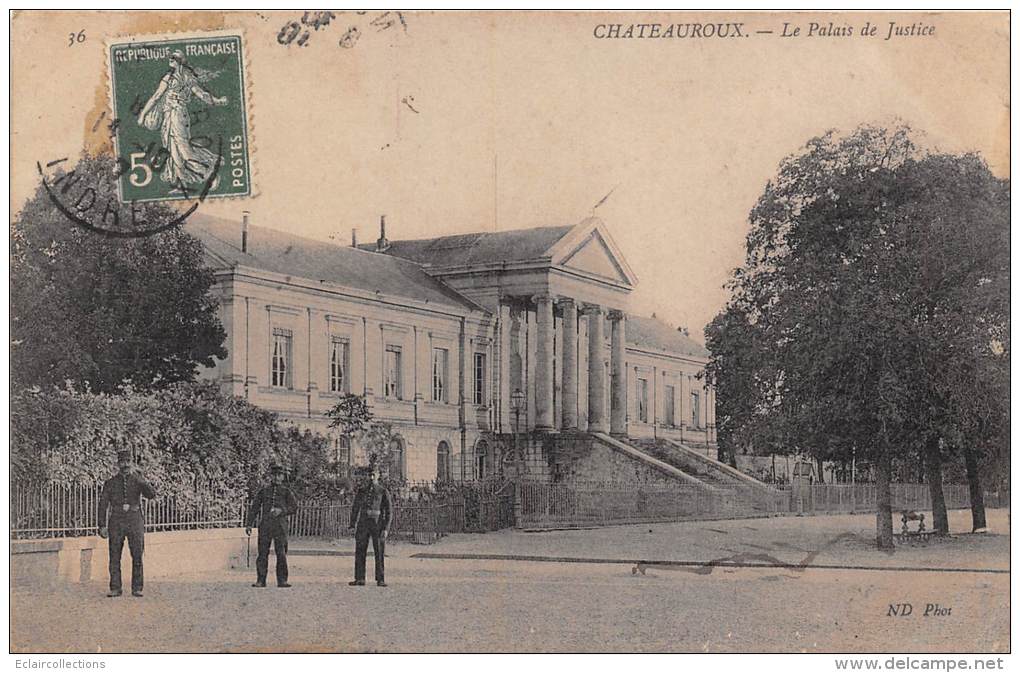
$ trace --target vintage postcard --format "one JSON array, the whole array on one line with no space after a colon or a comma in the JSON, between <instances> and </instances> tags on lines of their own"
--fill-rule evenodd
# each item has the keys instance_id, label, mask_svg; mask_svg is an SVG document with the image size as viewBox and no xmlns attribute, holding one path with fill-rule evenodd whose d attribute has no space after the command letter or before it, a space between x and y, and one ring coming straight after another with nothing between
<instances>
[{"instance_id":1,"label":"vintage postcard","mask_svg":"<svg viewBox=\"0 0 1020 673\"><path fill-rule=\"evenodd\" d=\"M9 474L10 652L18 667L98 667L116 653L784 653L783 669L848 668L1002 670L1010 656L1010 14L1006 11L445 11L375 10L12 11L10 18L10 433ZM698 656L667 664L707 669L714 661Z\"/></svg>"}]
</instances>

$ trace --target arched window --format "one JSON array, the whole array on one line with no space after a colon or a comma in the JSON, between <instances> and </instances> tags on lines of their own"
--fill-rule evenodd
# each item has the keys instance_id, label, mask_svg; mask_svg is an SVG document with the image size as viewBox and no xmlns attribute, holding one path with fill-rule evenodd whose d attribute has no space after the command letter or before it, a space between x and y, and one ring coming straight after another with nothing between
<instances>
[{"instance_id":1,"label":"arched window","mask_svg":"<svg viewBox=\"0 0 1020 673\"><path fill-rule=\"evenodd\" d=\"M488 454L488 444L483 440L479 440L475 446L475 478L480 481L488 476L492 468L490 462L490 458Z\"/></svg>"},{"instance_id":2,"label":"arched window","mask_svg":"<svg viewBox=\"0 0 1020 673\"><path fill-rule=\"evenodd\" d=\"M437 448L436 458L437 460L437 469L436 476L437 480L446 481L450 480L450 445L445 441L440 441Z\"/></svg>"},{"instance_id":3,"label":"arched window","mask_svg":"<svg viewBox=\"0 0 1020 673\"><path fill-rule=\"evenodd\" d=\"M391 453L389 469L389 473L392 478L400 480L406 478L405 449L405 443L402 437L397 436L393 438L391 445Z\"/></svg>"},{"instance_id":4,"label":"arched window","mask_svg":"<svg viewBox=\"0 0 1020 673\"><path fill-rule=\"evenodd\" d=\"M342 474L348 474L350 470L351 460L351 451L349 438L345 436L341 436L336 439L335 448L335 458L337 466L337 471Z\"/></svg>"}]
</instances>

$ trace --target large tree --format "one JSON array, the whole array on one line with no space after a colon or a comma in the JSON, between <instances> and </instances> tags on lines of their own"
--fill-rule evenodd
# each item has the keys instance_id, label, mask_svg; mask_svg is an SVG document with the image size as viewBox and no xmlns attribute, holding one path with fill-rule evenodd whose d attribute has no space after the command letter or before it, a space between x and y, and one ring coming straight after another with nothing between
<instances>
[{"instance_id":1,"label":"large tree","mask_svg":"<svg viewBox=\"0 0 1020 673\"><path fill-rule=\"evenodd\" d=\"M786 159L752 211L745 266L733 275L733 299L707 332L717 381L745 379L752 384L730 387L748 399L728 403L755 431L822 459L847 460L852 456L873 465L879 490L878 540L881 547L892 546L890 486L895 462L924 464L931 488L937 529L948 530L941 490L942 463L959 443L960 428L973 426L974 388L991 384L986 377L961 377L960 358L985 363L1008 339L1008 187L975 156L952 156L919 151L908 128L861 127L845 137L832 132L808 142L803 151ZM732 334L739 343L726 344Z\"/></svg>"},{"instance_id":2,"label":"large tree","mask_svg":"<svg viewBox=\"0 0 1020 673\"><path fill-rule=\"evenodd\" d=\"M131 238L111 238L76 225L61 212L42 185L11 225L11 376L16 387L48 386L69 381L102 392L115 390L127 379L138 388L194 379L198 365L212 366L215 357L225 357L225 333L217 316L217 300L209 293L215 278L203 264L202 243L176 226L154 235ZM64 184L107 184L116 168L109 156L83 157ZM179 214L162 204L146 204L135 207L145 222L172 222Z\"/></svg>"},{"instance_id":3,"label":"large tree","mask_svg":"<svg viewBox=\"0 0 1020 673\"><path fill-rule=\"evenodd\" d=\"M739 272L729 286L734 293L726 310L718 315L706 328L706 344L713 356L706 368L706 373L717 390L716 417L720 458L734 465L737 453L751 452L760 455L788 454L793 446L783 437L775 434L782 429L771 422L777 402L776 392L780 378L772 360L764 356L765 323L740 284L741 276Z\"/></svg>"}]
</instances>

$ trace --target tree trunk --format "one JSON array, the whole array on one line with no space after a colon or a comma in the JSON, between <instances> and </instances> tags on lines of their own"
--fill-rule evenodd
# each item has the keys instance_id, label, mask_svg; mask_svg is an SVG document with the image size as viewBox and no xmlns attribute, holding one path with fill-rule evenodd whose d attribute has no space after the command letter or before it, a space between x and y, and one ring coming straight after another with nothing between
<instances>
[{"instance_id":1,"label":"tree trunk","mask_svg":"<svg viewBox=\"0 0 1020 673\"><path fill-rule=\"evenodd\" d=\"M820 458L816 459L818 474L818 483L825 484L824 473L824 469L823 460Z\"/></svg>"},{"instance_id":2,"label":"tree trunk","mask_svg":"<svg viewBox=\"0 0 1020 673\"><path fill-rule=\"evenodd\" d=\"M968 445L963 448L969 489L972 517L972 531L987 528L985 506L976 452Z\"/></svg>"},{"instance_id":3,"label":"tree trunk","mask_svg":"<svg viewBox=\"0 0 1020 673\"><path fill-rule=\"evenodd\" d=\"M948 535L949 531L948 518L943 488L942 460L938 437L934 437L927 442L924 460L925 476L928 484L933 516L932 529L939 535Z\"/></svg>"},{"instance_id":4,"label":"tree trunk","mask_svg":"<svg viewBox=\"0 0 1020 673\"><path fill-rule=\"evenodd\" d=\"M885 451L878 459L875 465L877 510L876 515L877 545L879 549L891 551L894 547L893 538L893 530L891 504L891 491L890 486L892 466L890 455Z\"/></svg>"}]
</instances>

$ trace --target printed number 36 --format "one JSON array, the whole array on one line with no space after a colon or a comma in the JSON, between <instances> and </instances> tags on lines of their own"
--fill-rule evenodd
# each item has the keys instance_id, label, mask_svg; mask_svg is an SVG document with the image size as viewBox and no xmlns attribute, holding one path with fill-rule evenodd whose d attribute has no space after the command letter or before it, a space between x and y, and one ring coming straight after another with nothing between
<instances>
[{"instance_id":1,"label":"printed number 36","mask_svg":"<svg viewBox=\"0 0 1020 673\"><path fill-rule=\"evenodd\" d=\"M76 43L83 43L86 39L85 34L83 29L76 34L72 32L69 35L69 42L68 47L72 46Z\"/></svg>"},{"instance_id":2,"label":"printed number 36","mask_svg":"<svg viewBox=\"0 0 1020 673\"><path fill-rule=\"evenodd\" d=\"M134 153L130 154L129 182L136 187L145 187L152 180L152 170L147 164L138 160L145 158L146 154L144 152L140 153ZM135 174L136 169L142 169L141 177Z\"/></svg>"}]
</instances>

